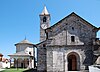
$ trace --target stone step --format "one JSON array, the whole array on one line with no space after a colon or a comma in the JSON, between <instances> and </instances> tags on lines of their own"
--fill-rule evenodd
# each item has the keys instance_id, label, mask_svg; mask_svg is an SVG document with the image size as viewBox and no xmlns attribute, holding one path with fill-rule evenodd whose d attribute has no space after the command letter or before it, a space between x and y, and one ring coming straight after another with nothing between
<instances>
[{"instance_id":1,"label":"stone step","mask_svg":"<svg viewBox=\"0 0 100 72\"><path fill-rule=\"evenodd\" d=\"M67 71L70 72L90 72L87 70L83 70L85 71Z\"/></svg>"}]
</instances>

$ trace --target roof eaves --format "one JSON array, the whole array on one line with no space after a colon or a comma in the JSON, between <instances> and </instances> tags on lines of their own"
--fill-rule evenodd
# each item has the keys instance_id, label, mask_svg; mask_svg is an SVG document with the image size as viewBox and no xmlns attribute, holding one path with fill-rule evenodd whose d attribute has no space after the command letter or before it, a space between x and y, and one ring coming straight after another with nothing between
<instances>
[{"instance_id":1,"label":"roof eaves","mask_svg":"<svg viewBox=\"0 0 100 72\"><path fill-rule=\"evenodd\" d=\"M35 45L37 46L45 42L47 42L45 41L47 40L43 41Z\"/></svg>"},{"instance_id":2,"label":"roof eaves","mask_svg":"<svg viewBox=\"0 0 100 72\"><path fill-rule=\"evenodd\" d=\"M62 19L50 27L46 29L46 30L50 29L54 27L64 20L65 19L73 15L78 17L87 23L88 23L91 27L98 28L96 27L84 19L75 13L73 11L72 13Z\"/></svg>"},{"instance_id":3,"label":"roof eaves","mask_svg":"<svg viewBox=\"0 0 100 72\"><path fill-rule=\"evenodd\" d=\"M86 20L82 17L73 12L72 15L74 15L78 17L88 24L92 27L96 28L98 27L96 27L92 24Z\"/></svg>"},{"instance_id":4,"label":"roof eaves","mask_svg":"<svg viewBox=\"0 0 100 72\"><path fill-rule=\"evenodd\" d=\"M63 18L59 21L50 27L46 29L50 29L54 27L64 20L65 19L72 15L72 14L76 14L73 12L67 16Z\"/></svg>"},{"instance_id":5,"label":"roof eaves","mask_svg":"<svg viewBox=\"0 0 100 72\"><path fill-rule=\"evenodd\" d=\"M29 43L18 43L16 44L15 45L15 46L21 44L19 45L24 44L33 45L35 44Z\"/></svg>"}]
</instances>

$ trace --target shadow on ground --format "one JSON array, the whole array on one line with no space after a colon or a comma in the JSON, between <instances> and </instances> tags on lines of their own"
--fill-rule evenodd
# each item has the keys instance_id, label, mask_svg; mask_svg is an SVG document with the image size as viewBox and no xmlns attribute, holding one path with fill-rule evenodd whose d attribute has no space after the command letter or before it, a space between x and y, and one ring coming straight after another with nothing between
<instances>
[{"instance_id":1,"label":"shadow on ground","mask_svg":"<svg viewBox=\"0 0 100 72\"><path fill-rule=\"evenodd\" d=\"M37 70L35 69L31 69L23 71L24 72L37 72Z\"/></svg>"}]
</instances>

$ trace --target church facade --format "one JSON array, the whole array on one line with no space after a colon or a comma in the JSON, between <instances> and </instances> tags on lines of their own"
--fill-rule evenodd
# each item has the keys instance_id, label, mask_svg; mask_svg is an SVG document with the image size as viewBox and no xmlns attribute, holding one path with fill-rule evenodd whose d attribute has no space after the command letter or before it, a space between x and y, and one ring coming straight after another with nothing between
<instances>
[{"instance_id":1,"label":"church facade","mask_svg":"<svg viewBox=\"0 0 100 72\"><path fill-rule=\"evenodd\" d=\"M44 9L40 15L40 43L37 44L37 69L38 71L49 72L60 72L77 71L83 71L88 69L88 65L89 66L94 64L96 59L98 56L99 55L95 56L93 52L99 49L100 49L100 42L98 38L96 38L97 33L100 29L94 26L79 16L75 13L73 12L52 26L50 26L50 15L45 6Z\"/></svg>"}]
</instances>

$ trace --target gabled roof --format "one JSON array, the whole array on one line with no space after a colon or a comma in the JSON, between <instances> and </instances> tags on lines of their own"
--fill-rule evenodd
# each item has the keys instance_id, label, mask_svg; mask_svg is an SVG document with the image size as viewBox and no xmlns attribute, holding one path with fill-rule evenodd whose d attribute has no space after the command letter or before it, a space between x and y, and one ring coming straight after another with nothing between
<instances>
[{"instance_id":1,"label":"gabled roof","mask_svg":"<svg viewBox=\"0 0 100 72\"><path fill-rule=\"evenodd\" d=\"M39 15L49 15L49 13L45 5L44 8L41 14Z\"/></svg>"},{"instance_id":2,"label":"gabled roof","mask_svg":"<svg viewBox=\"0 0 100 72\"><path fill-rule=\"evenodd\" d=\"M78 15L76 13L72 12L72 13L62 19L56 23L52 26L46 29L46 30L49 29L50 29L58 25L59 24L61 24L59 23L63 21L63 20L72 16L74 16L78 18L84 22L86 23L84 24L90 25L88 26L93 27L97 29L98 28L94 26L90 23L82 18Z\"/></svg>"}]
</instances>

